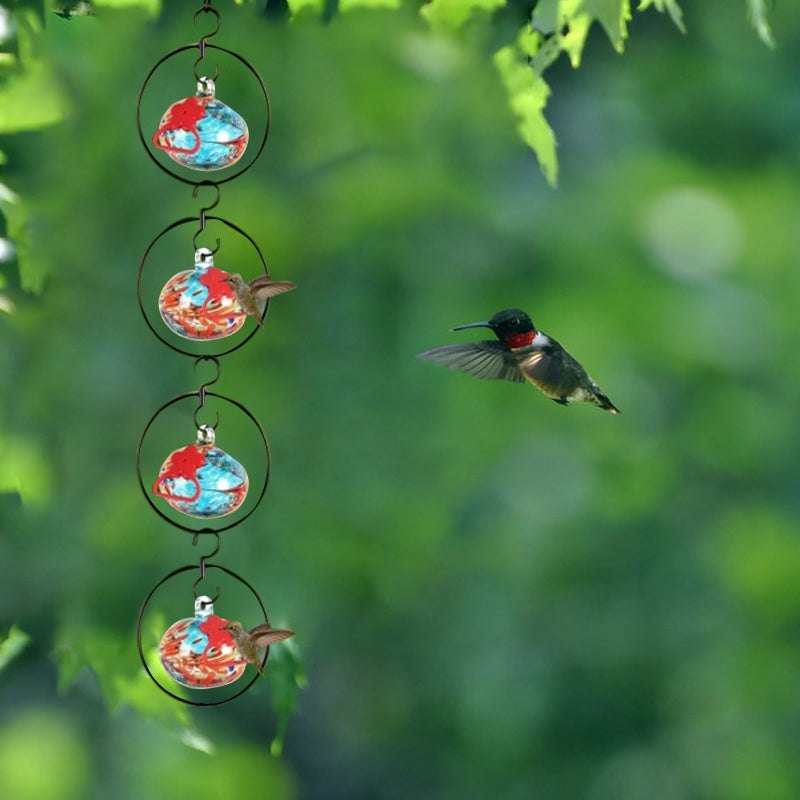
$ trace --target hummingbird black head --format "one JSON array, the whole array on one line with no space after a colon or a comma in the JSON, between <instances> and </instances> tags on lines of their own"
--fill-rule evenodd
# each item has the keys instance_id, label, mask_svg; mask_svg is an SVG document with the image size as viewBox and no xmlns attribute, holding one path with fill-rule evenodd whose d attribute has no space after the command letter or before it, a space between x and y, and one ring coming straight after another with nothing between
<instances>
[{"instance_id":1,"label":"hummingbird black head","mask_svg":"<svg viewBox=\"0 0 800 800\"><path fill-rule=\"evenodd\" d=\"M520 309L506 309L496 313L487 321L458 326L452 329L457 330L474 327L489 327L501 341L509 348L519 348L531 344L536 335L536 330L528 314Z\"/></svg>"}]
</instances>

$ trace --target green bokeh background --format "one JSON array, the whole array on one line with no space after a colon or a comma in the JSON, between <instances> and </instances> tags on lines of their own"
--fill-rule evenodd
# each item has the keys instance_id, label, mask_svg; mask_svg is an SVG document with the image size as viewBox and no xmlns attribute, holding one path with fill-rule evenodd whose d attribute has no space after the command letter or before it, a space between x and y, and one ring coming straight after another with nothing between
<instances>
[{"instance_id":1,"label":"green bokeh background","mask_svg":"<svg viewBox=\"0 0 800 800\"><path fill-rule=\"evenodd\" d=\"M224 707L191 710L162 694L143 672L136 648L136 615L149 590L168 573L209 551L154 515L137 486L135 459L140 433L159 405L213 377L213 369L164 348L143 323L136 299L137 268L147 244L173 220L197 215L201 202L154 167L139 143L134 114L141 82L167 51L197 39L190 19L199 3L170 2L155 21L136 8L81 20L49 19L36 45L67 115L59 125L3 136L4 182L22 197L32 215L28 252L33 276L49 271L40 294L22 290L15 262L2 265L13 312L0 316L0 476L0 633L15 623L31 640L0 674L0 795L18 800L238 795L318 799L795 800L800 794L800 543L797 484L800 215L800 9L778 1L771 17L779 49L770 51L747 25L743 3L685 3L686 36L660 14L635 14L624 56L594 29L578 72L563 59L547 73L554 91L547 112L559 140L560 188L550 189L520 139L490 56L525 18L524 8L476 20L461 34L432 34L416 8L350 11L325 24L309 14L290 22L223 1L219 44L250 59L269 88L273 116L267 146L252 170L224 187L217 212L256 239L275 278L296 281L297 291L274 299L264 332L223 360L217 391L244 404L265 426L273 467L264 502L245 524L224 534L217 561L256 586L275 624L293 627L307 677L280 756L269 754L278 725L266 680ZM527 386L482 382L416 361L418 350L475 335L448 329L517 305L579 358L623 412L618 418L589 407L561 408ZM145 287L192 266L191 224L145 267ZM219 99L258 118L252 75L220 59ZM144 130L153 130L165 105L194 92L191 54L175 61ZM218 444L263 459L249 422L222 408ZM254 276L260 270L247 243L213 228L223 243L216 264ZM192 402L163 445L163 454L193 439ZM191 614L191 592L185 604L161 608L163 624Z\"/></svg>"}]
</instances>

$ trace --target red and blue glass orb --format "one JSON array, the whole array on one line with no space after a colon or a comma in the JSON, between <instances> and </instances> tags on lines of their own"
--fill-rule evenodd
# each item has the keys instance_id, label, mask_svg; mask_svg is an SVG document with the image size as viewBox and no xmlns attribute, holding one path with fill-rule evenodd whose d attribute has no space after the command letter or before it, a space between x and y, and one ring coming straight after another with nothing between
<instances>
[{"instance_id":1,"label":"red and blue glass orb","mask_svg":"<svg viewBox=\"0 0 800 800\"><path fill-rule=\"evenodd\" d=\"M214 614L211 599L201 595L195 602L195 617L178 620L164 633L159 645L159 658L168 675L177 683L188 688L205 689L220 687L236 681L243 674L247 663L239 654L234 641L225 627L229 621Z\"/></svg>"},{"instance_id":2,"label":"red and blue glass orb","mask_svg":"<svg viewBox=\"0 0 800 800\"><path fill-rule=\"evenodd\" d=\"M224 451L214 446L214 430L204 425L198 429L197 443L180 448L172 452L163 463L153 487L154 494L162 498L174 509L190 517L207 519L222 517L236 511L245 500L250 482L243 466Z\"/></svg>"},{"instance_id":3,"label":"red and blue glass orb","mask_svg":"<svg viewBox=\"0 0 800 800\"><path fill-rule=\"evenodd\" d=\"M204 77L198 81L198 90L195 96L185 98L170 105L163 116L153 140L154 146L162 150L174 161L191 169L206 171L223 169L237 162L245 152L249 137L248 128L243 118L231 108L215 98L214 80Z\"/></svg>"},{"instance_id":4,"label":"red and blue glass orb","mask_svg":"<svg viewBox=\"0 0 800 800\"><path fill-rule=\"evenodd\" d=\"M200 248L195 253L195 268L177 273L165 285L160 293L158 303L161 317L170 330L184 339L207 341L226 337L239 331L244 324L247 316L238 304L234 292L225 280L229 273L214 266L212 252L206 248Z\"/></svg>"}]
</instances>

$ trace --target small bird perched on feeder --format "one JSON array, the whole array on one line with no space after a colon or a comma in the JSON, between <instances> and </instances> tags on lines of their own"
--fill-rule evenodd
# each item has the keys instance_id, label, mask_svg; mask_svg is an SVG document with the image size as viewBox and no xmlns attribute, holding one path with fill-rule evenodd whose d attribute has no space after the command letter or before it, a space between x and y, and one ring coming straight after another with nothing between
<instances>
[{"instance_id":1,"label":"small bird perched on feeder","mask_svg":"<svg viewBox=\"0 0 800 800\"><path fill-rule=\"evenodd\" d=\"M563 405L573 402L587 402L616 414L621 413L579 363L556 341L534 327L528 314L519 309L507 309L497 313L487 321L457 326L453 331L476 327L489 327L500 341L493 340L445 345L427 350L417 355L419 359L433 361L449 368L459 370L485 380L504 380L521 383L527 381L556 402Z\"/></svg>"},{"instance_id":2,"label":"small bird perched on feeder","mask_svg":"<svg viewBox=\"0 0 800 800\"><path fill-rule=\"evenodd\" d=\"M234 293L236 300L242 311L256 319L259 325L263 328L262 314L259 304L270 297L296 288L294 283L287 281L273 281L266 275L259 276L249 282L245 282L239 273L230 273L226 277L219 279L229 284Z\"/></svg>"},{"instance_id":3,"label":"small bird perched on feeder","mask_svg":"<svg viewBox=\"0 0 800 800\"><path fill-rule=\"evenodd\" d=\"M233 621L228 623L222 628L229 633L235 644L239 655L257 668L258 672L263 676L264 672L257 652L258 650L291 637L295 635L293 631L282 629L274 629L267 623L262 623L246 632L240 622Z\"/></svg>"}]
</instances>

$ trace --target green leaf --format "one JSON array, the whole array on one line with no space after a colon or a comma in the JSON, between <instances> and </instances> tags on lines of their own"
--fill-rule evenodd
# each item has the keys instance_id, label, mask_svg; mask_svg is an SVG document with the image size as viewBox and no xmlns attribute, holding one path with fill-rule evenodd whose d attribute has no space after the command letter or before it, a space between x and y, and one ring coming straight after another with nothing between
<instances>
[{"instance_id":1,"label":"green leaf","mask_svg":"<svg viewBox=\"0 0 800 800\"><path fill-rule=\"evenodd\" d=\"M524 141L534 150L543 173L550 184L556 186L558 166L557 164L555 135L544 117L543 111L550 93L550 88L541 77L534 74L526 62L522 59L519 49L513 46L505 46L494 55L494 63L500 74L507 91L510 105L518 121L518 130Z\"/></svg>"},{"instance_id":2,"label":"green leaf","mask_svg":"<svg viewBox=\"0 0 800 800\"><path fill-rule=\"evenodd\" d=\"M541 0L535 7L531 15L531 27L535 30L547 35L557 32L562 26L560 8L561 4L560 0Z\"/></svg>"},{"instance_id":3,"label":"green leaf","mask_svg":"<svg viewBox=\"0 0 800 800\"><path fill-rule=\"evenodd\" d=\"M278 728L269 748L275 757L281 754L286 730L292 713L296 705L298 693L306 684L305 670L299 649L293 640L288 640L272 648L266 672L271 688L273 705L278 719Z\"/></svg>"},{"instance_id":4,"label":"green leaf","mask_svg":"<svg viewBox=\"0 0 800 800\"><path fill-rule=\"evenodd\" d=\"M91 669L96 678L105 703L113 711L127 704L144 717L159 719L166 723L177 724L183 729L188 727L191 720L187 709L178 703L164 703L163 698L141 666L134 643L129 635L91 625L86 621L78 619L62 623L58 629L53 653L59 668L59 691L65 692L84 668ZM158 655L151 653L148 660L158 662Z\"/></svg>"},{"instance_id":5,"label":"green leaf","mask_svg":"<svg viewBox=\"0 0 800 800\"><path fill-rule=\"evenodd\" d=\"M678 4L677 0L640 0L640 3L636 11L643 11L650 7L655 7L657 11L662 13L667 12L676 26L682 33L686 34L686 28L683 22L683 14L682 10Z\"/></svg>"},{"instance_id":6,"label":"green leaf","mask_svg":"<svg viewBox=\"0 0 800 800\"><path fill-rule=\"evenodd\" d=\"M394 9L399 8L401 4L401 0L339 0L339 11L344 12L357 8L387 8Z\"/></svg>"},{"instance_id":7,"label":"green leaf","mask_svg":"<svg viewBox=\"0 0 800 800\"><path fill-rule=\"evenodd\" d=\"M161 12L162 4L161 0L93 0L93 4L98 7L103 6L111 8L123 8L138 7L142 8L152 17L157 17Z\"/></svg>"},{"instance_id":8,"label":"green leaf","mask_svg":"<svg viewBox=\"0 0 800 800\"><path fill-rule=\"evenodd\" d=\"M287 0L288 7L291 15L293 16L298 16L305 11L308 10L316 14L322 14L325 8L325 0Z\"/></svg>"},{"instance_id":9,"label":"green leaf","mask_svg":"<svg viewBox=\"0 0 800 800\"><path fill-rule=\"evenodd\" d=\"M773 50L776 46L771 27L767 19L766 0L747 0L748 10L748 19L762 41Z\"/></svg>"},{"instance_id":10,"label":"green leaf","mask_svg":"<svg viewBox=\"0 0 800 800\"><path fill-rule=\"evenodd\" d=\"M40 60L30 60L24 69L9 77L2 90L2 104L0 104L0 134L14 133L39 129L58 123L65 117L66 102L50 70Z\"/></svg>"},{"instance_id":11,"label":"green leaf","mask_svg":"<svg viewBox=\"0 0 800 800\"><path fill-rule=\"evenodd\" d=\"M596 20L600 22L615 49L619 52L623 51L624 41L627 37L627 23L631 20L630 0L582 0L575 15L576 20L584 15L588 15L590 21Z\"/></svg>"},{"instance_id":12,"label":"green leaf","mask_svg":"<svg viewBox=\"0 0 800 800\"><path fill-rule=\"evenodd\" d=\"M581 58L592 20L587 16L583 15L571 21L568 31L561 36L561 47L568 55L573 68L577 68L580 66Z\"/></svg>"},{"instance_id":13,"label":"green leaf","mask_svg":"<svg viewBox=\"0 0 800 800\"><path fill-rule=\"evenodd\" d=\"M477 9L490 12L506 5L506 0L431 0L430 2L422 6L420 10L422 14L432 25L456 29L464 25Z\"/></svg>"},{"instance_id":14,"label":"green leaf","mask_svg":"<svg viewBox=\"0 0 800 800\"><path fill-rule=\"evenodd\" d=\"M526 42L520 40L521 47L531 56L531 66L539 75L565 51L574 69L579 67L589 30L593 22L598 21L605 29L615 49L621 52L627 33L627 23L631 17L629 0L542 0L533 11L531 18L531 31ZM674 3L674 0L641 0L645 3Z\"/></svg>"},{"instance_id":15,"label":"green leaf","mask_svg":"<svg viewBox=\"0 0 800 800\"><path fill-rule=\"evenodd\" d=\"M41 293L45 279L50 271L50 263L47 256L40 249L30 247L29 223L30 219L27 207L21 200L19 196L4 184L0 183L0 212L6 220L7 236L16 248L21 287L28 292ZM0 462L0 491L9 490L19 491L26 486L30 487L35 485L28 480L33 455L26 450L25 457L18 464L19 469L15 469L17 479L11 476L12 468L8 459L5 459L6 470ZM37 500L37 493L34 491L32 499Z\"/></svg>"},{"instance_id":16,"label":"green leaf","mask_svg":"<svg viewBox=\"0 0 800 800\"><path fill-rule=\"evenodd\" d=\"M52 477L49 459L36 444L21 436L3 435L0 438L0 450L3 454L0 464L0 492L12 492L19 495L23 503L29 503L33 505L43 505L49 499L52 486Z\"/></svg>"},{"instance_id":17,"label":"green leaf","mask_svg":"<svg viewBox=\"0 0 800 800\"><path fill-rule=\"evenodd\" d=\"M342 13L357 8L387 8L394 9L399 8L401 4L401 0L339 0L338 8Z\"/></svg>"},{"instance_id":18,"label":"green leaf","mask_svg":"<svg viewBox=\"0 0 800 800\"><path fill-rule=\"evenodd\" d=\"M20 654L30 640L30 636L15 626L12 626L7 636L0 643L0 671L9 663Z\"/></svg>"}]
</instances>

